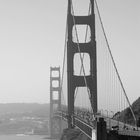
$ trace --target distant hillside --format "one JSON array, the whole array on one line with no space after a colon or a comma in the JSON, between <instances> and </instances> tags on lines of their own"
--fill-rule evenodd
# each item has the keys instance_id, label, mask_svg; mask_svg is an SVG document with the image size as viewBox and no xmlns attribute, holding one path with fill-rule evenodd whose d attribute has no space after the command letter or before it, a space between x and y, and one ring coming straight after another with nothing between
<instances>
[{"instance_id":1,"label":"distant hillside","mask_svg":"<svg viewBox=\"0 0 140 140\"><path fill-rule=\"evenodd\" d=\"M0 104L0 116L4 114L16 114L14 113L19 114L25 114L23 113L30 114L43 115L48 116L49 114L49 104L45 104L31 103L9 103L5 104Z\"/></svg>"},{"instance_id":2,"label":"distant hillside","mask_svg":"<svg viewBox=\"0 0 140 140\"><path fill-rule=\"evenodd\" d=\"M117 114L113 117L118 119L120 120L123 121L125 120L125 122L130 124L134 124L134 121L130 108L127 108L121 112L115 113ZM140 97L135 101L133 102L132 107L132 108L137 119L140 117Z\"/></svg>"}]
</instances>

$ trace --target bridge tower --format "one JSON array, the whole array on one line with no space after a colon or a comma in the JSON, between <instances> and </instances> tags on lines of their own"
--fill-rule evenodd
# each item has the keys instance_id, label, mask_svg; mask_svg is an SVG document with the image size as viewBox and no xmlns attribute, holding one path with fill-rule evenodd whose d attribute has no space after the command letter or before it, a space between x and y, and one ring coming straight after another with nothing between
<instances>
[{"instance_id":1,"label":"bridge tower","mask_svg":"<svg viewBox=\"0 0 140 140\"><path fill-rule=\"evenodd\" d=\"M68 27L68 32L67 51L67 64L68 88L68 127L71 128L73 127L72 122L73 118L72 118L74 111L74 96L76 87L86 87L89 89L90 93L90 100L93 111L93 113L96 113L97 111L97 79L96 68L97 70L96 61L96 50L95 31L95 23L94 4L94 0L90 0L91 4L91 14L87 16L76 16L72 14L72 0L68 0L68 19L67 23ZM85 76L80 76L74 75L74 56L76 53L88 53L90 57L90 74ZM73 41L73 37L72 32L75 25L88 25L90 28L91 35L90 38L90 42L86 43L79 43L81 42L76 43ZM85 82L85 78L87 82L86 84Z\"/></svg>"},{"instance_id":2,"label":"bridge tower","mask_svg":"<svg viewBox=\"0 0 140 140\"><path fill-rule=\"evenodd\" d=\"M55 116L54 113L59 110L61 110L61 94L60 79L60 67L51 67L50 70L50 134L51 138L59 138L61 134L61 118Z\"/></svg>"}]
</instances>

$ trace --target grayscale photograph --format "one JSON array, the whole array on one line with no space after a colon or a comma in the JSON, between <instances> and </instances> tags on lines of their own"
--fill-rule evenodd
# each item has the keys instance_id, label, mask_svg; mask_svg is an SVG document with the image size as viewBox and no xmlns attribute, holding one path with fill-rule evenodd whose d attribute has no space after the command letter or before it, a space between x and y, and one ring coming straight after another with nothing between
<instances>
[{"instance_id":1,"label":"grayscale photograph","mask_svg":"<svg viewBox=\"0 0 140 140\"><path fill-rule=\"evenodd\" d=\"M140 61L140 0L0 0L0 140L140 140Z\"/></svg>"}]
</instances>

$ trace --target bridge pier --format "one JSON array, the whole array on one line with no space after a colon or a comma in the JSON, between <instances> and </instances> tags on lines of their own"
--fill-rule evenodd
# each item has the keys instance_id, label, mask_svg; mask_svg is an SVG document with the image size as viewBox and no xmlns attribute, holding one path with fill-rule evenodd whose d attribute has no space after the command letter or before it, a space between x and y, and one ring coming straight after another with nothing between
<instances>
[{"instance_id":1,"label":"bridge pier","mask_svg":"<svg viewBox=\"0 0 140 140\"><path fill-rule=\"evenodd\" d=\"M96 136L97 140L107 140L107 134L106 123L103 118L98 118L96 126Z\"/></svg>"}]
</instances>

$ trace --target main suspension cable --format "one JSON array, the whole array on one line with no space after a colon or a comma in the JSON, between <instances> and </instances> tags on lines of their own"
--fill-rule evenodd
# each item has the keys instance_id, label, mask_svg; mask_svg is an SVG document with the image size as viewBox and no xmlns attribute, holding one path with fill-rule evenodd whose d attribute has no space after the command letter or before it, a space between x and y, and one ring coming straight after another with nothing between
<instances>
[{"instance_id":1,"label":"main suspension cable","mask_svg":"<svg viewBox=\"0 0 140 140\"><path fill-rule=\"evenodd\" d=\"M63 55L63 64L62 65L64 65L62 66L62 77L61 77L61 84L60 85L61 94L63 96L64 99L64 105L66 105L65 96L64 96L63 89L62 89L62 86L63 86L63 81L64 81L64 70L65 70L66 52L67 51L67 35L68 35L68 25L67 25L67 22L68 20L66 19L66 32L65 32L65 43L64 43L64 51L63 52L64 55ZM68 10L67 10L67 17L68 17ZM68 9L68 8L67 8Z\"/></svg>"}]
</instances>

